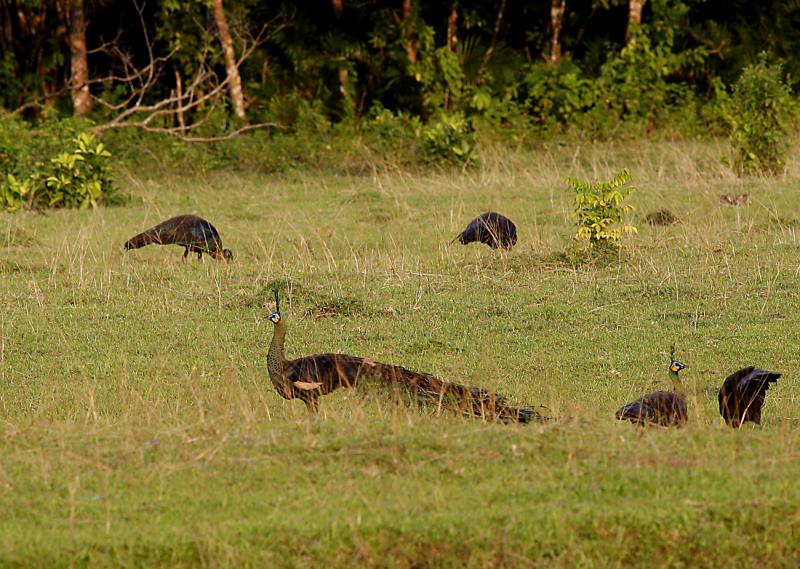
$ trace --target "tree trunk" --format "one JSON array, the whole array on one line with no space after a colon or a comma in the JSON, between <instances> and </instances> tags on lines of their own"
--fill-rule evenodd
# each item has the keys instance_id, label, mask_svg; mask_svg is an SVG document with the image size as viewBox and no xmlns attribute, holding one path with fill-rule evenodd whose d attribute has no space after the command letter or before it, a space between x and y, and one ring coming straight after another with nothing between
<instances>
[{"instance_id":1,"label":"tree trunk","mask_svg":"<svg viewBox=\"0 0 800 569\"><path fill-rule=\"evenodd\" d=\"M497 41L500 31L506 5L506 0L501 0L497 12L494 26L489 48L484 55L482 63L482 69L488 63L496 47Z\"/></svg>"},{"instance_id":2,"label":"tree trunk","mask_svg":"<svg viewBox=\"0 0 800 569\"><path fill-rule=\"evenodd\" d=\"M86 23L84 9L84 0L72 0L69 36L69 44L71 56L71 75L70 82L74 116L85 115L91 108L91 101L88 82L89 76L86 37Z\"/></svg>"},{"instance_id":3,"label":"tree trunk","mask_svg":"<svg viewBox=\"0 0 800 569\"><path fill-rule=\"evenodd\" d=\"M3 11L0 21L2 21L2 43L0 43L0 50L10 52L14 46L14 36L10 10L7 2L0 2L0 7Z\"/></svg>"},{"instance_id":4,"label":"tree trunk","mask_svg":"<svg viewBox=\"0 0 800 569\"><path fill-rule=\"evenodd\" d=\"M551 45L549 61L553 64L557 65L560 63L561 55L560 33L562 28L566 0L551 0Z\"/></svg>"},{"instance_id":5,"label":"tree trunk","mask_svg":"<svg viewBox=\"0 0 800 569\"><path fill-rule=\"evenodd\" d=\"M635 41L635 31L641 26L643 8L646 0L629 0L628 9L628 19L625 42L627 46Z\"/></svg>"},{"instance_id":6,"label":"tree trunk","mask_svg":"<svg viewBox=\"0 0 800 569\"><path fill-rule=\"evenodd\" d=\"M343 10L343 0L332 0L332 3L334 14L337 19L340 17Z\"/></svg>"},{"instance_id":7,"label":"tree trunk","mask_svg":"<svg viewBox=\"0 0 800 569\"><path fill-rule=\"evenodd\" d=\"M411 20L413 9L412 0L403 0L402 7L402 22L406 30L406 50L407 56L411 64L415 64L417 61L417 57L416 46L413 38L413 34L411 28Z\"/></svg>"},{"instance_id":8,"label":"tree trunk","mask_svg":"<svg viewBox=\"0 0 800 569\"><path fill-rule=\"evenodd\" d=\"M458 15L456 5L457 4L453 3L451 13L448 18L447 33L447 46L449 50L455 52L458 43L457 32L457 25Z\"/></svg>"},{"instance_id":9,"label":"tree trunk","mask_svg":"<svg viewBox=\"0 0 800 569\"><path fill-rule=\"evenodd\" d=\"M212 5L215 22L219 33L229 85L230 96L233 103L235 115L243 122L247 122L241 80L238 70L233 44L224 12L222 0L213 0Z\"/></svg>"},{"instance_id":10,"label":"tree trunk","mask_svg":"<svg viewBox=\"0 0 800 569\"><path fill-rule=\"evenodd\" d=\"M179 69L175 67L174 71L176 82L176 90L178 101L176 104L178 122L181 132L185 132L186 126L184 114L183 110L181 108L181 102L183 99L183 95L182 78Z\"/></svg>"}]
</instances>

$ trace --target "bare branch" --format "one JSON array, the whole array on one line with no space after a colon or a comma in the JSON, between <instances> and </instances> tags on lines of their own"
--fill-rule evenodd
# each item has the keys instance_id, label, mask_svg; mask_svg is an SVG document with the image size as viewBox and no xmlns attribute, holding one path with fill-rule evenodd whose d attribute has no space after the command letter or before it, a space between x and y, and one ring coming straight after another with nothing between
<instances>
[{"instance_id":1,"label":"bare branch","mask_svg":"<svg viewBox=\"0 0 800 569\"><path fill-rule=\"evenodd\" d=\"M118 30L117 34L114 39L110 41L106 41L102 44L96 48L91 49L87 51L87 55L93 55L99 53L104 53L111 49L113 46L117 45L122 35L122 31Z\"/></svg>"},{"instance_id":2,"label":"bare branch","mask_svg":"<svg viewBox=\"0 0 800 569\"><path fill-rule=\"evenodd\" d=\"M215 70L211 55L214 36L205 25L198 22L198 27L205 30L202 36L204 40L191 75L181 76L174 63L181 50L179 42L171 46L167 53L160 55L156 53L154 40L148 30L145 15L146 0L131 0L138 17L138 25L146 48L146 60L143 65L136 63L132 55L120 46L121 34L88 52L107 55L112 62L109 74L103 78L91 79L85 84L103 84L109 87L123 87L121 97L115 100L101 94L91 93L92 100L112 116L107 120L88 129L94 132L131 128L169 135L188 142L214 142L228 140L250 130L269 128L286 129L283 125L267 122L243 126L225 134L205 137L191 135L208 122L225 99L225 93L229 86L228 73L223 80ZM279 15L262 26L255 35L248 32L242 23L233 21L231 29L239 46L235 65L237 69L248 59L263 42L286 26L285 16ZM26 103L12 112L20 113L49 99L63 95L79 86L68 84L63 89ZM175 82L173 87L164 89L166 81ZM167 94L155 96L157 90L168 90Z\"/></svg>"},{"instance_id":3,"label":"bare branch","mask_svg":"<svg viewBox=\"0 0 800 569\"><path fill-rule=\"evenodd\" d=\"M274 128L286 130L286 126L276 123L267 122L255 124L245 125L235 130L224 135L207 137L195 137L182 135L180 129L163 127L152 127L142 121L140 122L129 122L115 126L105 125L99 125L93 128L93 133L111 128L119 129L124 128L135 128L150 132L171 135L180 140L193 143L200 142L218 142L232 139L247 131L266 128ZM201 123L195 123L186 127L186 130L197 128ZM205 117L201 120L205 121L209 117Z\"/></svg>"},{"instance_id":4,"label":"bare branch","mask_svg":"<svg viewBox=\"0 0 800 569\"><path fill-rule=\"evenodd\" d=\"M256 124L243 126L236 130L221 136L215 137L191 137L179 136L180 139L187 142L218 142L231 139L247 131L266 128L277 128L283 130L287 130L286 126L276 123L265 122Z\"/></svg>"}]
</instances>

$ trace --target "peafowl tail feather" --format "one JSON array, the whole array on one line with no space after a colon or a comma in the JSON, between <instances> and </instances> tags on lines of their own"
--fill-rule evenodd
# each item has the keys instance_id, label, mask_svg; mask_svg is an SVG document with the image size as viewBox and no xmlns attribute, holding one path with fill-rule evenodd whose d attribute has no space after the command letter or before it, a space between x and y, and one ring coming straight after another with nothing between
<instances>
[{"instance_id":1,"label":"peafowl tail feather","mask_svg":"<svg viewBox=\"0 0 800 569\"><path fill-rule=\"evenodd\" d=\"M416 403L422 406L435 408L437 413L443 410L453 411L470 417L481 418L492 421L526 423L545 420L543 416L532 407L516 407L509 405L505 397L480 387L467 386L442 380L430 374L415 372L399 366L384 364L365 359L365 363L372 367L370 375L373 381L377 380L385 387L390 388L394 396L398 397L409 403Z\"/></svg>"}]
</instances>

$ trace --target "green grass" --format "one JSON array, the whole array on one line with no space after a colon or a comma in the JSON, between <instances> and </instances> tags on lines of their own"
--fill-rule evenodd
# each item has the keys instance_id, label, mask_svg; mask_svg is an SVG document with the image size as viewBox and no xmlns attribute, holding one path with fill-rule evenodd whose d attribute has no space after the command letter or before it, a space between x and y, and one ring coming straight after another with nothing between
<instances>
[{"instance_id":1,"label":"green grass","mask_svg":"<svg viewBox=\"0 0 800 569\"><path fill-rule=\"evenodd\" d=\"M796 567L800 560L800 402L798 398L800 184L796 157L782 180L734 179L717 163L723 147L710 143L642 144L510 153L485 151L483 170L469 174L376 173L373 177L323 177L310 172L282 179L236 174L172 174L145 170L121 175L119 182L135 199L125 208L0 216L0 567L265 567L590 566ZM329 350L368 356L462 382L499 389L518 403L545 404L556 420L546 425L502 426L447 415L437 416L342 391L323 399L320 420L308 418L302 403L280 400L268 381L265 356L272 326L265 320L275 282L288 290L284 312L289 321L289 357ZM609 264L575 268L558 260L574 231L564 175L606 179L624 165L633 171L639 190L632 196L640 231ZM125 253L120 246L131 235L171 215L190 211L211 219L237 257L235 264L183 262L178 247L152 247ZM640 429L612 418L619 405L666 383L671 343L689 368L683 374L690 396L690 422L684 430ZM762 428L727 429L717 414L716 390L728 372L753 363L785 374L767 397ZM520 242L511 253L447 244L472 216L491 208L508 214L519 226ZM683 222L669 227L644 226L644 213L668 206ZM718 206L717 193L750 191L751 206L737 209Z\"/></svg>"}]
</instances>

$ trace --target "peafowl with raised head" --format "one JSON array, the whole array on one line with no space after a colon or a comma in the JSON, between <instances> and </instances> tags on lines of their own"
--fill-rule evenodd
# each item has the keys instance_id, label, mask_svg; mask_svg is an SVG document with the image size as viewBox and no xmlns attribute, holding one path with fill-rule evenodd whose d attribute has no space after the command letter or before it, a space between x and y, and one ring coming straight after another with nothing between
<instances>
[{"instance_id":1,"label":"peafowl with raised head","mask_svg":"<svg viewBox=\"0 0 800 569\"><path fill-rule=\"evenodd\" d=\"M627 420L640 425L680 426L686 422L688 418L685 392L678 373L687 366L675 358L675 347L672 345L671 360L669 370L673 391L655 391L625 405L616 412L616 419L621 420Z\"/></svg>"},{"instance_id":2,"label":"peafowl with raised head","mask_svg":"<svg viewBox=\"0 0 800 569\"><path fill-rule=\"evenodd\" d=\"M781 373L758 369L753 366L749 366L741 369L728 376L723 383L718 393L719 410L728 425L734 428L739 428L745 422L750 421L760 425L762 409L767 391L771 383L776 383Z\"/></svg>"},{"instance_id":3,"label":"peafowl with raised head","mask_svg":"<svg viewBox=\"0 0 800 569\"><path fill-rule=\"evenodd\" d=\"M490 211L482 214L471 221L467 226L451 243L458 241L463 244L478 242L486 244L492 248L500 248L511 249L517 242L517 233L515 224L508 218L497 212Z\"/></svg>"},{"instance_id":4,"label":"peafowl with raised head","mask_svg":"<svg viewBox=\"0 0 800 569\"><path fill-rule=\"evenodd\" d=\"M215 259L229 261L233 260L233 253L228 249L223 249L222 241L216 228L209 221L194 215L180 215L166 220L129 239L124 245L125 250L137 249L152 244L158 244L162 245L173 244L185 247L183 258L186 259L190 252L197 253L198 259L202 259L202 254L206 253Z\"/></svg>"},{"instance_id":5,"label":"peafowl with raised head","mask_svg":"<svg viewBox=\"0 0 800 569\"><path fill-rule=\"evenodd\" d=\"M395 394L408 401L435 406L437 410L446 409L472 417L507 423L526 423L543 420L543 416L532 407L516 407L509 405L505 397L479 387L472 387L444 381L430 374L417 372L399 366L377 362L368 358L332 353L315 354L287 361L284 351L287 325L281 313L279 293L275 291L275 311L266 316L275 326L267 357L267 363L270 380L278 394L287 400L296 399L303 401L311 412L318 411L318 399L340 388L349 388L374 383L387 387Z\"/></svg>"}]
</instances>

